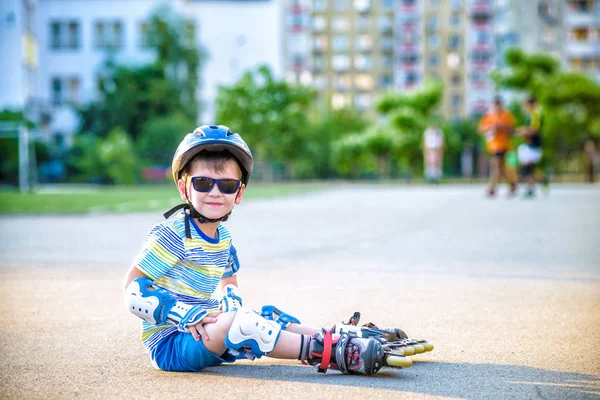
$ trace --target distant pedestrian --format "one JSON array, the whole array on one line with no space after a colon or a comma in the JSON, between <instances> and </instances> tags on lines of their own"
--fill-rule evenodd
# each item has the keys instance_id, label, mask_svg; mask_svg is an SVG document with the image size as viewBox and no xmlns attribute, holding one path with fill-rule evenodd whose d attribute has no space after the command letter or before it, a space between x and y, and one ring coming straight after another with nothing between
<instances>
[{"instance_id":1,"label":"distant pedestrian","mask_svg":"<svg viewBox=\"0 0 600 400\"><path fill-rule=\"evenodd\" d=\"M431 182L439 182L443 174L443 163L444 141L443 132L436 124L432 124L425 130L422 144L424 156L424 173L427 180Z\"/></svg>"},{"instance_id":2,"label":"distant pedestrian","mask_svg":"<svg viewBox=\"0 0 600 400\"><path fill-rule=\"evenodd\" d=\"M598 162L598 156L594 139L590 138L584 143L584 162L587 181L589 183L595 183L595 167Z\"/></svg>"},{"instance_id":3,"label":"distant pedestrian","mask_svg":"<svg viewBox=\"0 0 600 400\"><path fill-rule=\"evenodd\" d=\"M527 190L524 197L533 197L535 193L535 185L538 180L547 186L548 181L542 172L537 169L542 158L542 137L541 133L543 121L543 117L542 110L534 97L529 97L525 102L523 107L528 115L527 121L526 125L517 129L517 134L525 139L523 144L519 145L517 153L519 162L521 169L521 174L527 185Z\"/></svg>"},{"instance_id":4,"label":"distant pedestrian","mask_svg":"<svg viewBox=\"0 0 600 400\"><path fill-rule=\"evenodd\" d=\"M492 109L481 118L478 129L481 134L485 136L487 151L491 155L490 166L490 176L489 187L487 193L489 197L493 197L496 192L496 186L502 174L509 184L509 196L515 195L516 189L516 177L512 174L508 172L505 163L505 158L507 153L510 149L510 144L511 136L514 130L515 122L513 115L504 107L500 97L495 97L493 104Z\"/></svg>"}]
</instances>

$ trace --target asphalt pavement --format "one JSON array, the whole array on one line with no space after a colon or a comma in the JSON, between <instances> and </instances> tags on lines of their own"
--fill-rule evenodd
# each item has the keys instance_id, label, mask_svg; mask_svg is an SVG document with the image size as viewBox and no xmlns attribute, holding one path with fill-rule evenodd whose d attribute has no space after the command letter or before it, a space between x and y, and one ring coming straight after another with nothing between
<instances>
[{"instance_id":1,"label":"asphalt pavement","mask_svg":"<svg viewBox=\"0 0 600 400\"><path fill-rule=\"evenodd\" d=\"M154 370L139 340L139 321L125 310L122 299L122 279L149 229L162 218L159 213L75 215L71 216L0 216L0 398L175 399L335 399L456 398L479 399L600 399L600 186L558 185L534 199L508 198L503 190L496 199L485 199L483 186L356 185L296 196L243 202L228 221L241 262L239 284L246 305L255 308L271 303L313 326L330 326L361 310L363 321L403 328L411 337L425 338L436 344L433 352L415 356L413 367L406 369L385 369L373 377L343 375L333 370L323 375L297 361L266 358L207 369L199 373L173 373Z\"/></svg>"}]
</instances>

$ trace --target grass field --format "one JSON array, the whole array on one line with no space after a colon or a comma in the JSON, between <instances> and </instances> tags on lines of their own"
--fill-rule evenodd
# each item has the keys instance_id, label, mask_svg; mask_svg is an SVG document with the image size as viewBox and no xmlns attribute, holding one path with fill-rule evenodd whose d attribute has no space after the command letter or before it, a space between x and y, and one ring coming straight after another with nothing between
<instances>
[{"instance_id":1,"label":"grass field","mask_svg":"<svg viewBox=\"0 0 600 400\"><path fill-rule=\"evenodd\" d=\"M170 208L182 202L178 195L174 185L143 185L131 187L110 187L74 186L47 188L31 193L21 194L17 190L5 191L0 191L0 214L62 214L85 213L114 213L156 211L166 211ZM326 190L330 185L322 183L279 183L275 184L254 184L249 186L244 196L244 200L298 194L322 190Z\"/></svg>"}]
</instances>

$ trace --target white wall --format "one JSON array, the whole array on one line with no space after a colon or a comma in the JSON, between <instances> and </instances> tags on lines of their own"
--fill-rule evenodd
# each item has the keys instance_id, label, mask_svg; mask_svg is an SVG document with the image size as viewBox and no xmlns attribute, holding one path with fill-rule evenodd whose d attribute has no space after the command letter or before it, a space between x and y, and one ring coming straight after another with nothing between
<instances>
[{"instance_id":1,"label":"white wall","mask_svg":"<svg viewBox=\"0 0 600 400\"><path fill-rule=\"evenodd\" d=\"M194 17L199 23L199 41L206 48L208 55L202 74L201 100L205 107L200 124L215 123L226 124L228 121L213 121L215 111L213 101L217 96L218 85L228 85L234 83L246 70L254 69L263 63L269 65L276 76L283 77L283 40L281 4L282 0L248 2L198 1L188 3L188 17Z\"/></svg>"},{"instance_id":2,"label":"white wall","mask_svg":"<svg viewBox=\"0 0 600 400\"><path fill-rule=\"evenodd\" d=\"M22 109L26 103L24 82L22 44L23 23L24 19L20 0L0 0L0 109L8 108L13 109Z\"/></svg>"}]
</instances>

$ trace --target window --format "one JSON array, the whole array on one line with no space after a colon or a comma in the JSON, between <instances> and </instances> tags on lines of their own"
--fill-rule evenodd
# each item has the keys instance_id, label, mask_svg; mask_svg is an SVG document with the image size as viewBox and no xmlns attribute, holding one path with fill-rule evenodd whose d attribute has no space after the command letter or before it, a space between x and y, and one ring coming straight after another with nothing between
<instances>
[{"instance_id":1,"label":"window","mask_svg":"<svg viewBox=\"0 0 600 400\"><path fill-rule=\"evenodd\" d=\"M413 86L417 84L418 82L418 76L416 72L407 72L405 80L406 85L409 86Z\"/></svg>"},{"instance_id":2,"label":"window","mask_svg":"<svg viewBox=\"0 0 600 400\"><path fill-rule=\"evenodd\" d=\"M343 11L347 10L348 6L348 0L334 0L334 9L339 11Z\"/></svg>"},{"instance_id":3,"label":"window","mask_svg":"<svg viewBox=\"0 0 600 400\"><path fill-rule=\"evenodd\" d=\"M318 71L320 71L325 68L325 60L323 56L314 56L312 60L312 62L313 70Z\"/></svg>"},{"instance_id":4,"label":"window","mask_svg":"<svg viewBox=\"0 0 600 400\"><path fill-rule=\"evenodd\" d=\"M461 84L462 80L460 75L453 75L451 79L452 85L455 86L459 86Z\"/></svg>"},{"instance_id":5,"label":"window","mask_svg":"<svg viewBox=\"0 0 600 400\"><path fill-rule=\"evenodd\" d=\"M78 22L74 21L52 21L50 25L50 49L79 49L80 45L80 27Z\"/></svg>"},{"instance_id":6,"label":"window","mask_svg":"<svg viewBox=\"0 0 600 400\"><path fill-rule=\"evenodd\" d=\"M588 29L584 27L580 28L576 28L571 30L571 36L574 41L585 41L589 40L590 34L588 33L590 33Z\"/></svg>"},{"instance_id":7,"label":"window","mask_svg":"<svg viewBox=\"0 0 600 400\"><path fill-rule=\"evenodd\" d=\"M439 5L440 1L438 0L429 0L429 7L432 8L437 8Z\"/></svg>"},{"instance_id":8,"label":"window","mask_svg":"<svg viewBox=\"0 0 600 400\"><path fill-rule=\"evenodd\" d=\"M347 95L339 94L340 93L335 93L334 95L333 93L331 100L331 104L334 109L339 109L347 107L349 103Z\"/></svg>"},{"instance_id":9,"label":"window","mask_svg":"<svg viewBox=\"0 0 600 400\"><path fill-rule=\"evenodd\" d=\"M374 87L374 82L373 77L369 74L357 74L355 77L355 87L360 90L365 91L369 91L373 89Z\"/></svg>"},{"instance_id":10,"label":"window","mask_svg":"<svg viewBox=\"0 0 600 400\"><path fill-rule=\"evenodd\" d=\"M457 94L453 94L451 100L452 107L456 108L460 107L462 99L462 96Z\"/></svg>"},{"instance_id":11,"label":"window","mask_svg":"<svg viewBox=\"0 0 600 400\"><path fill-rule=\"evenodd\" d=\"M385 32L390 32L392 29L392 21L391 17L384 16L380 16L378 20L378 27L380 31Z\"/></svg>"},{"instance_id":12,"label":"window","mask_svg":"<svg viewBox=\"0 0 600 400\"><path fill-rule=\"evenodd\" d=\"M393 84L393 76L388 74L384 74L381 78L379 84L382 89L385 89L390 88Z\"/></svg>"},{"instance_id":13,"label":"window","mask_svg":"<svg viewBox=\"0 0 600 400\"><path fill-rule=\"evenodd\" d=\"M312 20L312 24L313 30L317 31L321 31L325 29L327 25L327 21L325 17L323 16L314 16Z\"/></svg>"},{"instance_id":14,"label":"window","mask_svg":"<svg viewBox=\"0 0 600 400\"><path fill-rule=\"evenodd\" d=\"M349 67L349 57L346 55L341 55L337 54L339 55L334 55L332 58L332 64L333 68L337 71L344 71L348 69Z\"/></svg>"},{"instance_id":15,"label":"window","mask_svg":"<svg viewBox=\"0 0 600 400\"><path fill-rule=\"evenodd\" d=\"M79 78L75 77L53 77L51 80L51 94L52 104L59 105L67 103L74 104L78 104L79 100L80 84Z\"/></svg>"},{"instance_id":16,"label":"window","mask_svg":"<svg viewBox=\"0 0 600 400\"><path fill-rule=\"evenodd\" d=\"M356 95L354 99L355 103L355 108L361 111L367 110L371 105L372 101L371 100L371 96L368 94L363 94L365 93Z\"/></svg>"},{"instance_id":17,"label":"window","mask_svg":"<svg viewBox=\"0 0 600 400\"><path fill-rule=\"evenodd\" d=\"M460 46L460 37L457 35L451 35L451 36L448 41L448 48L450 51L454 51L458 49Z\"/></svg>"},{"instance_id":18,"label":"window","mask_svg":"<svg viewBox=\"0 0 600 400\"><path fill-rule=\"evenodd\" d=\"M463 4L463 0L451 0L451 9L454 10L459 10L462 8Z\"/></svg>"},{"instance_id":19,"label":"window","mask_svg":"<svg viewBox=\"0 0 600 400\"><path fill-rule=\"evenodd\" d=\"M382 6L384 10L393 10L394 6L395 0L383 0Z\"/></svg>"},{"instance_id":20,"label":"window","mask_svg":"<svg viewBox=\"0 0 600 400\"><path fill-rule=\"evenodd\" d=\"M438 35L436 34L432 34L434 35L430 35L428 39L428 43L431 48L436 48L439 44L440 39Z\"/></svg>"},{"instance_id":21,"label":"window","mask_svg":"<svg viewBox=\"0 0 600 400\"><path fill-rule=\"evenodd\" d=\"M335 90L338 91L346 91L350 89L351 84L351 80L349 75L347 74L339 74L341 75L336 75L334 78L335 86Z\"/></svg>"},{"instance_id":22,"label":"window","mask_svg":"<svg viewBox=\"0 0 600 400\"><path fill-rule=\"evenodd\" d=\"M357 31L362 32L368 31L370 28L370 21L368 17L364 16L358 16L356 20L356 27Z\"/></svg>"},{"instance_id":23,"label":"window","mask_svg":"<svg viewBox=\"0 0 600 400\"><path fill-rule=\"evenodd\" d=\"M334 18L332 22L333 28L334 31L339 32L344 32L348 31L349 25L349 20L347 17L339 16Z\"/></svg>"},{"instance_id":24,"label":"window","mask_svg":"<svg viewBox=\"0 0 600 400\"><path fill-rule=\"evenodd\" d=\"M349 45L348 44L348 37L344 35L335 35L333 38L332 45L332 49L335 51L347 51Z\"/></svg>"},{"instance_id":25,"label":"window","mask_svg":"<svg viewBox=\"0 0 600 400\"><path fill-rule=\"evenodd\" d=\"M437 67L439 63L439 59L437 55L432 55L428 57L428 66L431 68L435 68Z\"/></svg>"},{"instance_id":26,"label":"window","mask_svg":"<svg viewBox=\"0 0 600 400\"><path fill-rule=\"evenodd\" d=\"M371 49L372 45L372 37L369 35L359 35L356 40L356 49L360 51L367 51Z\"/></svg>"},{"instance_id":27,"label":"window","mask_svg":"<svg viewBox=\"0 0 600 400\"><path fill-rule=\"evenodd\" d=\"M327 49L328 45L327 37L323 36L317 36L313 38L313 49L317 51L323 51Z\"/></svg>"},{"instance_id":28,"label":"window","mask_svg":"<svg viewBox=\"0 0 600 400\"><path fill-rule=\"evenodd\" d=\"M384 56L382 62L383 64L383 68L390 69L394 68L394 57L390 56Z\"/></svg>"},{"instance_id":29,"label":"window","mask_svg":"<svg viewBox=\"0 0 600 400\"><path fill-rule=\"evenodd\" d=\"M123 24L119 21L96 21L94 24L94 46L99 49L119 49L123 47Z\"/></svg>"},{"instance_id":30,"label":"window","mask_svg":"<svg viewBox=\"0 0 600 400\"><path fill-rule=\"evenodd\" d=\"M354 60L354 65L356 69L360 71L364 71L368 70L372 68L372 57L369 55L360 54L362 55L357 55Z\"/></svg>"},{"instance_id":31,"label":"window","mask_svg":"<svg viewBox=\"0 0 600 400\"><path fill-rule=\"evenodd\" d=\"M450 21L450 25L455 27L460 25L461 21L460 16L460 14L455 12L456 13L452 13Z\"/></svg>"},{"instance_id":32,"label":"window","mask_svg":"<svg viewBox=\"0 0 600 400\"><path fill-rule=\"evenodd\" d=\"M382 37L381 40L381 50L384 52L389 52L393 51L394 47L394 39L391 37Z\"/></svg>"},{"instance_id":33,"label":"window","mask_svg":"<svg viewBox=\"0 0 600 400\"><path fill-rule=\"evenodd\" d=\"M439 22L438 18L434 15L430 15L427 20L427 29L430 33L431 32L437 31Z\"/></svg>"},{"instance_id":34,"label":"window","mask_svg":"<svg viewBox=\"0 0 600 400\"><path fill-rule=\"evenodd\" d=\"M326 10L327 6L326 0L313 0L312 3L312 10L315 11L319 12L324 11Z\"/></svg>"},{"instance_id":35,"label":"window","mask_svg":"<svg viewBox=\"0 0 600 400\"><path fill-rule=\"evenodd\" d=\"M371 1L369 0L354 0L354 3L355 9L360 13L370 12Z\"/></svg>"}]
</instances>

